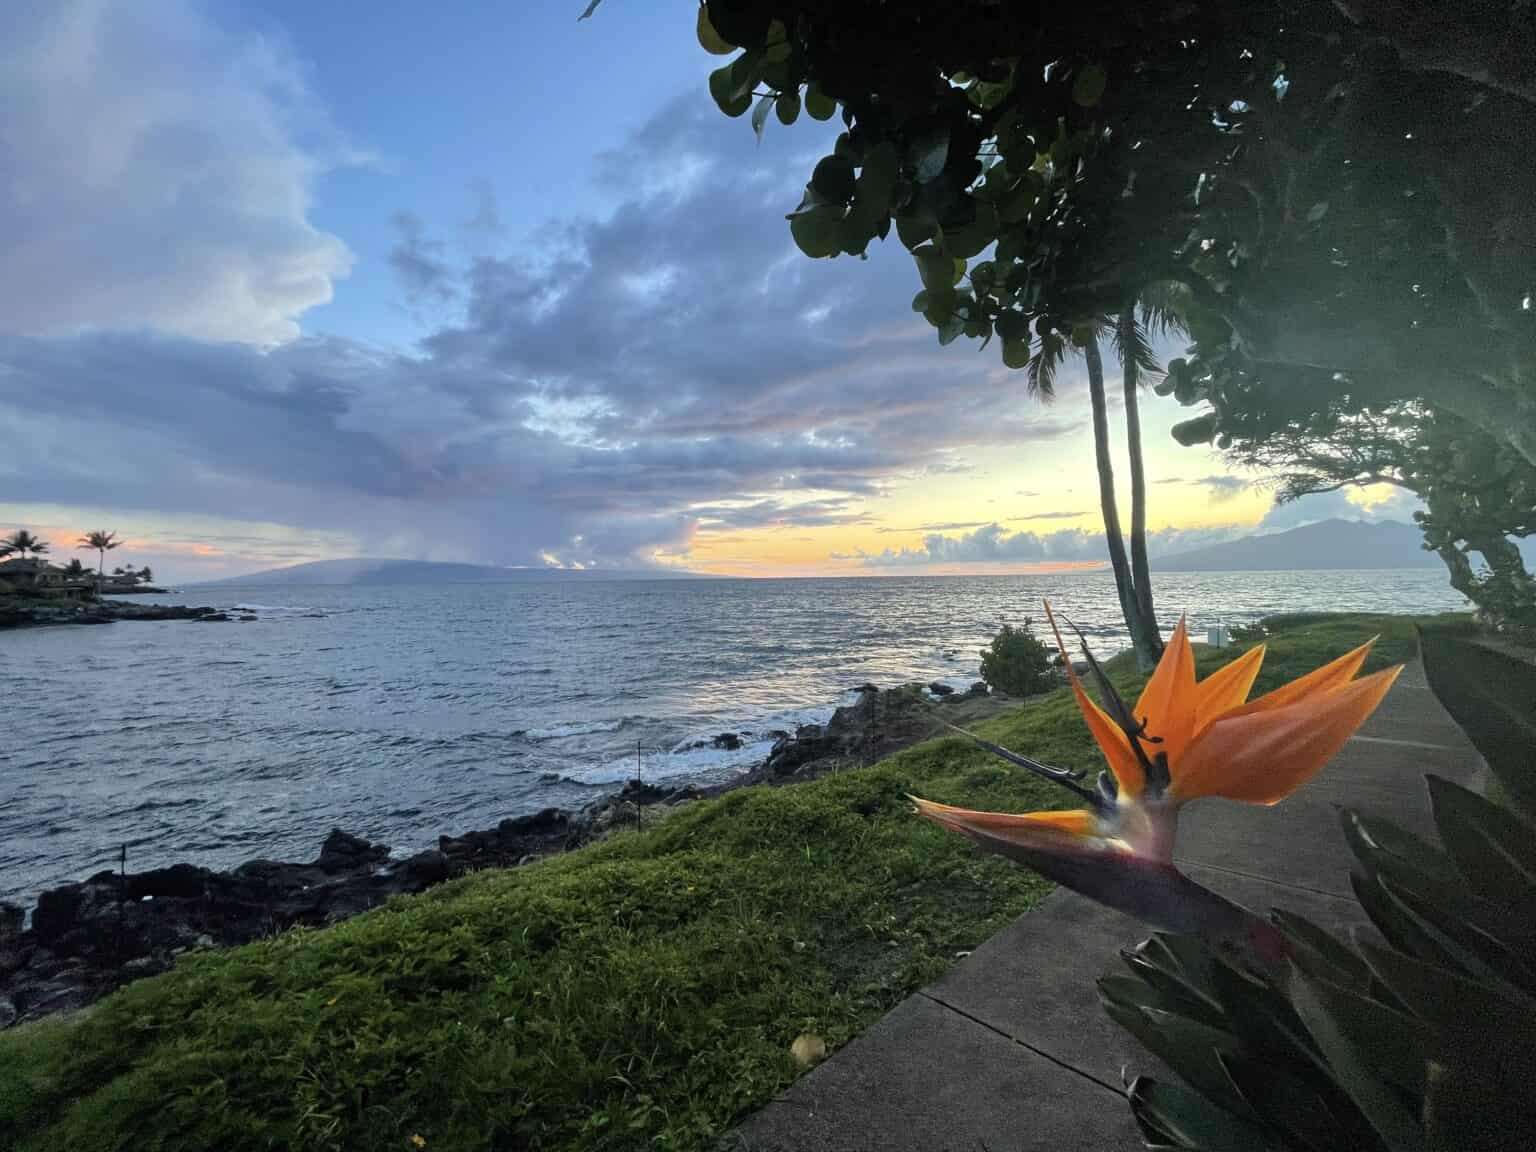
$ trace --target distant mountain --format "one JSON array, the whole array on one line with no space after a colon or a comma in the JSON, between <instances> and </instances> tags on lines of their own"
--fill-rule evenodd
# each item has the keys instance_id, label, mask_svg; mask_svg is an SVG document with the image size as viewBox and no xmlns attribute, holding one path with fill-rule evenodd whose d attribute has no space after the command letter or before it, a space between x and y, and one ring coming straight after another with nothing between
<instances>
[{"instance_id":1,"label":"distant mountain","mask_svg":"<svg viewBox=\"0 0 1536 1152\"><path fill-rule=\"evenodd\" d=\"M660 570L621 570L502 567L470 564L360 558L313 562L204 583L202 587L225 585L254 586L429 584L573 581L698 578L695 573Z\"/></svg>"},{"instance_id":2,"label":"distant mountain","mask_svg":"<svg viewBox=\"0 0 1536 1152\"><path fill-rule=\"evenodd\" d=\"M1248 537L1154 560L1152 567L1159 572L1325 569L1392 569L1438 567L1442 564L1435 554L1422 550L1422 534L1415 526L1395 521L1369 522L1332 519L1278 533Z\"/></svg>"}]
</instances>

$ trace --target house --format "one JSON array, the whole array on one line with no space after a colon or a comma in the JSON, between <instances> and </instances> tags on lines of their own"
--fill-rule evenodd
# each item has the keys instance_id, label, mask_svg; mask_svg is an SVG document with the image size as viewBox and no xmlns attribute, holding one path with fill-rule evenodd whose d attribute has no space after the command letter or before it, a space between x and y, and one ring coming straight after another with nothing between
<instances>
[{"instance_id":1,"label":"house","mask_svg":"<svg viewBox=\"0 0 1536 1152\"><path fill-rule=\"evenodd\" d=\"M0 561L0 583L8 584L14 591L50 597L74 598L93 593L93 582L89 579L72 577L66 569L37 556Z\"/></svg>"}]
</instances>

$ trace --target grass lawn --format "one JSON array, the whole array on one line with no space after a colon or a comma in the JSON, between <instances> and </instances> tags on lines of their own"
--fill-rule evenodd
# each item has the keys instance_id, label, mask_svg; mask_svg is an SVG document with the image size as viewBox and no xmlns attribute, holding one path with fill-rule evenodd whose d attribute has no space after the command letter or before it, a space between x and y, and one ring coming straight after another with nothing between
<instances>
[{"instance_id":1,"label":"grass lawn","mask_svg":"<svg viewBox=\"0 0 1536 1152\"><path fill-rule=\"evenodd\" d=\"M800 1032L816 1032L834 1049L1042 897L1049 885L911 816L908 791L953 804L1023 810L1071 798L952 737L920 745L860 770L793 787L745 789L682 809L654 827L520 869L470 876L322 931L297 931L237 950L189 956L171 974L133 984L83 1014L0 1033L0 1146L39 1150L436 1149L701 1149L797 1075L788 1048ZM1383 635L1371 667L1412 657L1415 640L1407 617L1277 617L1260 690L1297 676L1378 632ZM1100 764L1067 693L1059 690L985 724L987 737L1050 762L1092 768ZM1200 653L1202 676L1242 650ZM1127 692L1138 684L1134 668L1118 660L1113 675ZM1083 956L1097 972L1112 958Z\"/></svg>"}]
</instances>

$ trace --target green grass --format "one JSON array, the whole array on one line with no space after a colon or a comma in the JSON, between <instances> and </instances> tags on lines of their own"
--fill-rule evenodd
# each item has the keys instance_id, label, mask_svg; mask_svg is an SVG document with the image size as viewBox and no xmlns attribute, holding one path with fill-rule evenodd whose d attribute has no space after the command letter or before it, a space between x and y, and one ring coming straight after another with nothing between
<instances>
[{"instance_id":1,"label":"green grass","mask_svg":"<svg viewBox=\"0 0 1536 1152\"><path fill-rule=\"evenodd\" d=\"M951 737L920 745L866 768L795 787L745 789L682 809L652 828L513 871L480 873L322 931L299 931L233 951L189 956L170 974L134 984L79 1016L0 1033L0 1135L25 1150L413 1149L418 1135L429 1149L703 1149L797 1074L788 1049L799 1032L816 1032L834 1049L1040 898L1047 884L911 816L907 792L968 806L1026 810L1070 798ZM1277 619L1261 690L1303 673L1377 632L1383 635L1373 667L1413 655L1412 623L1395 617ZM1055 692L985 724L984 735L1054 763L1092 768L1100 765L1067 693ZM1231 649L1199 655L1202 675L1239 652ZM1112 674L1128 693L1139 678L1120 660Z\"/></svg>"}]
</instances>

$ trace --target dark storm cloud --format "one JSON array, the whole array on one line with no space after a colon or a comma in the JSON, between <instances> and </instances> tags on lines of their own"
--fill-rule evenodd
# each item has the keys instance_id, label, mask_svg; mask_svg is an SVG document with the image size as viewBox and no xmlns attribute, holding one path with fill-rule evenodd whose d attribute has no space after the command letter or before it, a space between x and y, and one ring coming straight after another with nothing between
<instances>
[{"instance_id":1,"label":"dark storm cloud","mask_svg":"<svg viewBox=\"0 0 1536 1152\"><path fill-rule=\"evenodd\" d=\"M8 499L213 514L358 534L369 551L528 564L549 553L561 560L621 565L684 552L699 528L847 524L894 479L965 470L971 448L1048 440L1080 426L1081 413L1067 401L1045 410L1027 401L993 354L940 347L908 305L917 277L899 244L874 245L868 260L808 261L793 249L782 214L795 203L819 143L814 130L771 131L762 146L696 94L661 111L624 148L599 159L599 179L623 196L607 218L551 221L534 248L514 256L483 255L456 270L420 222L404 213L392 262L409 296L458 299L462 311L407 354L318 335L269 349L114 333L48 339L23 335L0 340L0 417L17 433L0 466Z\"/></svg>"}]
</instances>

